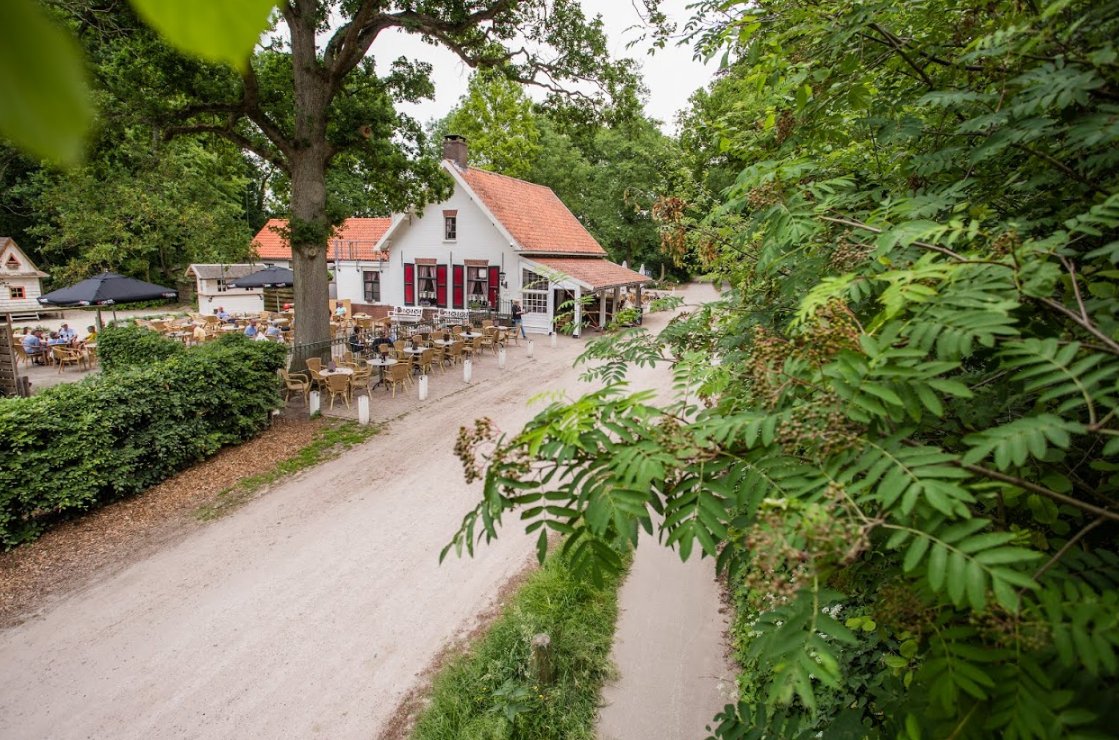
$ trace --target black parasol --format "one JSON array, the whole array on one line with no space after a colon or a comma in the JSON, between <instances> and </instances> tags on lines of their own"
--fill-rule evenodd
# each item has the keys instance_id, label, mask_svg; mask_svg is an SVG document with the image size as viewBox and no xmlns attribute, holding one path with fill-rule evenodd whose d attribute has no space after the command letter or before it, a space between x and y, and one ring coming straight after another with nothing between
<instances>
[{"instance_id":1,"label":"black parasol","mask_svg":"<svg viewBox=\"0 0 1119 740\"><path fill-rule=\"evenodd\" d=\"M271 266L235 280L231 283L232 287L244 289L267 288L280 288L294 286L294 275L291 269L277 266Z\"/></svg>"},{"instance_id":2,"label":"black parasol","mask_svg":"<svg viewBox=\"0 0 1119 740\"><path fill-rule=\"evenodd\" d=\"M81 281L72 286L55 290L38 297L40 304L46 306L71 307L80 306L109 306L121 303L151 300L177 298L177 291L161 286L109 272L104 272L96 276Z\"/></svg>"}]
</instances>

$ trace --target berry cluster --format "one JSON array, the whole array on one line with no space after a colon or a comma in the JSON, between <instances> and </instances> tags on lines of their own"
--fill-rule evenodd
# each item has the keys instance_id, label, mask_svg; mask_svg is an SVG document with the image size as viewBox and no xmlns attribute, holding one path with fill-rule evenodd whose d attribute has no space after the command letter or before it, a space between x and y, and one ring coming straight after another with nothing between
<instances>
[{"instance_id":1,"label":"berry cluster","mask_svg":"<svg viewBox=\"0 0 1119 740\"><path fill-rule=\"evenodd\" d=\"M767 182L751 190L747 195L747 201L751 209L756 210L762 210L770 207L781 201L782 197L781 189L778 183L774 182Z\"/></svg>"},{"instance_id":2,"label":"berry cluster","mask_svg":"<svg viewBox=\"0 0 1119 740\"><path fill-rule=\"evenodd\" d=\"M454 447L455 454L461 461L467 483L471 483L482 478L484 474L484 463L480 463L479 447L483 444L492 444L497 437L499 432L491 419L484 417L475 420L473 430L464 426L460 428Z\"/></svg>"},{"instance_id":3,"label":"berry cluster","mask_svg":"<svg viewBox=\"0 0 1119 740\"><path fill-rule=\"evenodd\" d=\"M825 496L819 503L804 503L793 500L765 500L752 528L746 532L743 545L752 559L744 574L743 583L758 610L772 609L792 599L798 591L831 568L850 565L869 547L868 529L848 512L842 488L832 483L825 492Z\"/></svg>"},{"instance_id":4,"label":"berry cluster","mask_svg":"<svg viewBox=\"0 0 1119 740\"><path fill-rule=\"evenodd\" d=\"M841 238L835 246L829 260L829 267L837 272L843 273L852 271L864 263L873 251L872 246L845 238Z\"/></svg>"},{"instance_id":5,"label":"berry cluster","mask_svg":"<svg viewBox=\"0 0 1119 740\"><path fill-rule=\"evenodd\" d=\"M812 457L819 461L857 446L863 430L843 413L840 398L830 394L825 397L815 397L811 403L798 406L793 413L779 424L779 441L789 455Z\"/></svg>"}]
</instances>

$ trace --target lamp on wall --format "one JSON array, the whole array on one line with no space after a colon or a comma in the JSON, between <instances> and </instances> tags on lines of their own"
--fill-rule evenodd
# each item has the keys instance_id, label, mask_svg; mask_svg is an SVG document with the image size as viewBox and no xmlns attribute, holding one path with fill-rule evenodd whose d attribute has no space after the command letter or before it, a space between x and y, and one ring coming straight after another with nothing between
<instances>
[{"instance_id":1,"label":"lamp on wall","mask_svg":"<svg viewBox=\"0 0 1119 740\"><path fill-rule=\"evenodd\" d=\"M506 273L503 271L499 271L499 283L502 289L508 289L507 277Z\"/></svg>"}]
</instances>

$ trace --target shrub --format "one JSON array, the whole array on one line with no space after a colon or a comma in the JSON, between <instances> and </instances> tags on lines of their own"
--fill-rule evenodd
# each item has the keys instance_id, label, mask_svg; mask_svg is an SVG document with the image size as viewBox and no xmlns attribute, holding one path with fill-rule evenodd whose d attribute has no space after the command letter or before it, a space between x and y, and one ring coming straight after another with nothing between
<instances>
[{"instance_id":1,"label":"shrub","mask_svg":"<svg viewBox=\"0 0 1119 740\"><path fill-rule=\"evenodd\" d=\"M182 343L165 337L154 331L134 326L110 326L104 328L98 335L97 350L104 373L137 366L147 366L153 362L165 359L180 353L185 349Z\"/></svg>"},{"instance_id":2,"label":"shrub","mask_svg":"<svg viewBox=\"0 0 1119 740\"><path fill-rule=\"evenodd\" d=\"M599 691L609 672L608 658L617 614L617 588L621 574L611 574L600 587L573 575L564 556L556 555L548 559L543 568L529 578L484 638L469 652L451 661L436 678L431 703L422 715L412 736L418 740L456 740L460 738L593 738ZM550 686L535 684L529 675L530 641L539 632L550 634L555 678Z\"/></svg>"},{"instance_id":3,"label":"shrub","mask_svg":"<svg viewBox=\"0 0 1119 740\"><path fill-rule=\"evenodd\" d=\"M170 357L134 367L121 366L114 372L51 388L34 397L0 401L0 540L6 548L36 538L51 515L86 510L145 489L225 446L249 439L266 427L271 411L280 406L280 383L275 371L285 363L285 348L269 342L252 342L235 335L204 346L172 352Z\"/></svg>"}]
</instances>

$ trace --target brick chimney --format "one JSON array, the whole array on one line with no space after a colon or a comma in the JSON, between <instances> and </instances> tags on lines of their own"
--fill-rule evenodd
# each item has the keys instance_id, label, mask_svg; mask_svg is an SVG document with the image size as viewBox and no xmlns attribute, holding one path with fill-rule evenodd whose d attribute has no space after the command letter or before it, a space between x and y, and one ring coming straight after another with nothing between
<instances>
[{"instance_id":1,"label":"brick chimney","mask_svg":"<svg viewBox=\"0 0 1119 740\"><path fill-rule=\"evenodd\" d=\"M444 137L443 146L443 158L451 161L461 170L466 170L468 167L468 148L467 139L463 136L455 134L449 134Z\"/></svg>"}]
</instances>

